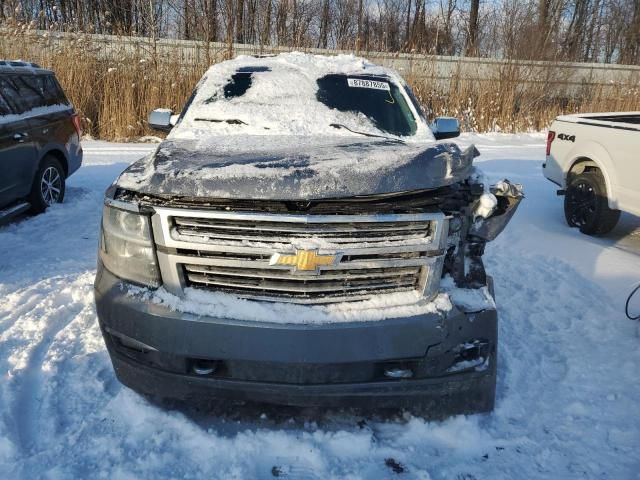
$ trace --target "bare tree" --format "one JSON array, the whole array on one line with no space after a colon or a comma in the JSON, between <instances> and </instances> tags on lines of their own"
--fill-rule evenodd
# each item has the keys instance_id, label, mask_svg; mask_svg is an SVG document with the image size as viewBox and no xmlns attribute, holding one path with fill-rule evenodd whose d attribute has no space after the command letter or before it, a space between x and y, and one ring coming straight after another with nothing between
<instances>
[{"instance_id":1,"label":"bare tree","mask_svg":"<svg viewBox=\"0 0 640 480\"><path fill-rule=\"evenodd\" d=\"M0 23L79 32L143 36L153 38L180 38L203 42L208 53L209 42L225 42L230 55L233 42L306 48L310 47L389 51L411 51L430 54L479 56L509 58L640 63L640 0L396 0L45 0L0 0Z\"/></svg>"},{"instance_id":2,"label":"bare tree","mask_svg":"<svg viewBox=\"0 0 640 480\"><path fill-rule=\"evenodd\" d=\"M640 0L632 0L630 7L631 12L631 21L628 25L625 32L620 53L620 58L622 63L636 64L640 63Z\"/></svg>"},{"instance_id":3,"label":"bare tree","mask_svg":"<svg viewBox=\"0 0 640 480\"><path fill-rule=\"evenodd\" d=\"M363 10L363 0L358 0L357 26L356 44L355 47L356 52L359 52L361 48L362 36L362 32Z\"/></svg>"},{"instance_id":4,"label":"bare tree","mask_svg":"<svg viewBox=\"0 0 640 480\"><path fill-rule=\"evenodd\" d=\"M440 0L439 2L442 25L442 31L438 33L438 40L436 44L436 51L438 54L453 55L453 46L452 31L453 27L452 23L453 15L457 8L457 0Z\"/></svg>"},{"instance_id":5,"label":"bare tree","mask_svg":"<svg viewBox=\"0 0 640 480\"><path fill-rule=\"evenodd\" d=\"M466 51L466 56L477 56L478 52L477 46L478 36L478 20L479 14L480 0L471 0L470 6L468 30L467 34Z\"/></svg>"},{"instance_id":6,"label":"bare tree","mask_svg":"<svg viewBox=\"0 0 640 480\"><path fill-rule=\"evenodd\" d=\"M320 19L319 33L317 45L318 48L328 48L328 37L330 25L330 5L329 0L323 0L323 4Z\"/></svg>"}]
</instances>

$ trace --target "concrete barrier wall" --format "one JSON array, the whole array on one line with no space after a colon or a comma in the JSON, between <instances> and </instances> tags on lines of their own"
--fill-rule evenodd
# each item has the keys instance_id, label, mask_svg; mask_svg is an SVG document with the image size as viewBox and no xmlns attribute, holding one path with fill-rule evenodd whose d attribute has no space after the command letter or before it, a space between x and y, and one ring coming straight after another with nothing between
<instances>
[{"instance_id":1,"label":"concrete barrier wall","mask_svg":"<svg viewBox=\"0 0 640 480\"><path fill-rule=\"evenodd\" d=\"M361 52L357 54L376 63L396 69L406 78L423 78L432 79L435 85L447 85L452 77L479 82L496 81L508 81L526 84L534 83L553 84L565 92L577 91L580 87L599 85L605 88L640 88L640 66L609 64L524 61L511 61L496 59L463 57L433 56L414 54L379 52ZM123 37L107 35L94 35L33 31L23 35L24 41L32 42L42 56L43 50L61 48L71 39L77 42L82 42L97 55L109 60L117 60L121 57L133 55L143 58L170 58L184 65L214 63L229 57L229 45L224 43L161 39L154 42L142 37ZM293 49L285 47L269 47L241 44L233 44L233 55L243 55L274 54L287 51L302 50L310 53L334 55L356 53L352 51L313 49Z\"/></svg>"}]
</instances>

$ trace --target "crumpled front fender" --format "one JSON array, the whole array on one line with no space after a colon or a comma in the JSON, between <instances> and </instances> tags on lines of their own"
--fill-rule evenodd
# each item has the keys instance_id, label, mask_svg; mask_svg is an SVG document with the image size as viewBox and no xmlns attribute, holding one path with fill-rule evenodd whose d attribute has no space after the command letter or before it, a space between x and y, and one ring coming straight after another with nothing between
<instances>
[{"instance_id":1,"label":"crumpled front fender","mask_svg":"<svg viewBox=\"0 0 640 480\"><path fill-rule=\"evenodd\" d=\"M497 200L497 205L491 215L485 219L480 219L473 224L469 233L486 241L492 241L503 231L515 213L524 196L522 185L512 183L505 179L490 188Z\"/></svg>"}]
</instances>

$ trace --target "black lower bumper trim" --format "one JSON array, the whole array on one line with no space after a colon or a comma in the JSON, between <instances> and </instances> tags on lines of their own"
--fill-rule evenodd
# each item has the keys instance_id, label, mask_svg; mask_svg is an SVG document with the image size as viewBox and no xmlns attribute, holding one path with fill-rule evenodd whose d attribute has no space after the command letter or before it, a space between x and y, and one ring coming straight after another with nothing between
<instances>
[{"instance_id":1,"label":"black lower bumper trim","mask_svg":"<svg viewBox=\"0 0 640 480\"><path fill-rule=\"evenodd\" d=\"M495 393L495 366L483 372L470 372L438 378L395 380L346 384L312 385L296 385L241 381L179 374L163 371L137 363L114 351L110 351L112 362L118 378L125 385L141 393L157 397L188 401L193 400L222 399L240 402L244 401L304 407L404 408L413 409L436 416L485 412L493 409Z\"/></svg>"}]
</instances>

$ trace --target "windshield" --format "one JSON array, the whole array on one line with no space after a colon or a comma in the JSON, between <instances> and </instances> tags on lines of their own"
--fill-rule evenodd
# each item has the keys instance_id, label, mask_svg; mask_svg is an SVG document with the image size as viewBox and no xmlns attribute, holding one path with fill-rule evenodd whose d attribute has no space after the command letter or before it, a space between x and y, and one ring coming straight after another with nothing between
<instances>
[{"instance_id":1,"label":"windshield","mask_svg":"<svg viewBox=\"0 0 640 480\"><path fill-rule=\"evenodd\" d=\"M208 135L297 135L410 137L416 134L418 124L402 86L393 81L389 76L377 74L373 75L315 72L311 66L302 69L292 65L277 64L266 67L258 65L238 67L224 71L210 70L197 89L184 111L180 121L172 133L173 137L200 137Z\"/></svg>"},{"instance_id":2,"label":"windshield","mask_svg":"<svg viewBox=\"0 0 640 480\"><path fill-rule=\"evenodd\" d=\"M317 100L330 108L345 112L361 113L371 120L380 131L399 136L409 136L415 134L417 125L412 113L403 95L397 86L383 78L352 76L334 74L325 76L317 80L319 88L317 94Z\"/></svg>"}]
</instances>

